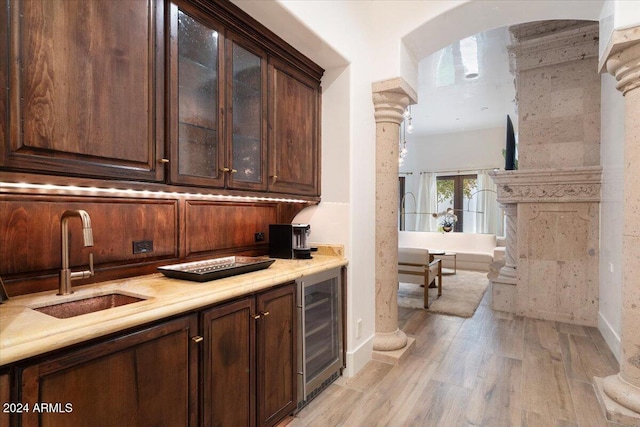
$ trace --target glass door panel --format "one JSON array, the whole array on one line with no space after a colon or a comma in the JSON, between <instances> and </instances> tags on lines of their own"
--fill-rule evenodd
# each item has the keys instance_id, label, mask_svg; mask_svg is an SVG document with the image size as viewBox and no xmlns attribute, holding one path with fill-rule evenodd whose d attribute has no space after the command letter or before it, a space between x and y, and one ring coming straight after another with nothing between
<instances>
[{"instance_id":1,"label":"glass door panel","mask_svg":"<svg viewBox=\"0 0 640 427\"><path fill-rule=\"evenodd\" d=\"M177 173L179 182L215 184L215 179L223 180L220 166L223 153L220 146L221 137L220 133L219 112L220 95L219 84L219 32L195 19L182 10L177 10L177 48L175 54L177 61L177 79L172 80L177 86L176 97L178 122L177 129L178 149L174 154L177 158Z\"/></svg>"},{"instance_id":2,"label":"glass door panel","mask_svg":"<svg viewBox=\"0 0 640 427\"><path fill-rule=\"evenodd\" d=\"M453 175L449 176L437 176L437 200L438 224L439 230L443 230L443 226L451 223L451 219L456 219L453 223L453 231L462 232L475 232L475 212L470 212L469 203L474 193L477 189L477 175Z\"/></svg>"},{"instance_id":3,"label":"glass door panel","mask_svg":"<svg viewBox=\"0 0 640 427\"><path fill-rule=\"evenodd\" d=\"M477 213L476 204L477 198L474 197L477 190L477 178L475 177L466 177L462 179L462 195L463 223L462 230L463 232L476 233L477 231L476 223L478 214Z\"/></svg>"},{"instance_id":4,"label":"glass door panel","mask_svg":"<svg viewBox=\"0 0 640 427\"><path fill-rule=\"evenodd\" d=\"M443 230L443 227L449 224L448 220L452 219L451 215L446 215L446 212L450 209L454 209L455 199L455 181L453 178L437 177L437 201L438 223L438 230Z\"/></svg>"},{"instance_id":5,"label":"glass door panel","mask_svg":"<svg viewBox=\"0 0 640 427\"><path fill-rule=\"evenodd\" d=\"M307 384L311 381L326 368L340 359L339 302L339 293L338 280L334 278L304 287L305 351L305 361Z\"/></svg>"},{"instance_id":6,"label":"glass door panel","mask_svg":"<svg viewBox=\"0 0 640 427\"><path fill-rule=\"evenodd\" d=\"M230 128L232 169L231 182L230 186L237 188L266 189L265 169L263 163L265 144L265 103L266 69L263 57L241 46L233 40L231 44L231 87L230 100L232 108L232 114Z\"/></svg>"}]
</instances>

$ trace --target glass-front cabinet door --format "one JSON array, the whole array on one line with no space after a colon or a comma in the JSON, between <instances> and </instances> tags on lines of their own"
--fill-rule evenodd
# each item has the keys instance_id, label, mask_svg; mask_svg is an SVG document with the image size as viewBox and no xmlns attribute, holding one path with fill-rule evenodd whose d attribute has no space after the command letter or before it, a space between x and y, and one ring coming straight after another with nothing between
<instances>
[{"instance_id":1,"label":"glass-front cabinet door","mask_svg":"<svg viewBox=\"0 0 640 427\"><path fill-rule=\"evenodd\" d=\"M223 99L222 69L224 40L220 25L193 15L175 4L171 4L169 21L170 45L169 55L170 103L169 113L170 157L169 161L171 181L176 183L222 187L225 183L225 164L224 136L222 123Z\"/></svg>"},{"instance_id":2,"label":"glass-front cabinet door","mask_svg":"<svg viewBox=\"0 0 640 427\"><path fill-rule=\"evenodd\" d=\"M267 69L266 54L252 43L223 29L218 23L194 10L192 14L189 5L182 6L170 5L169 31L170 35L169 70L171 84L169 113L171 156L169 160L171 182L190 185L263 191L267 189L266 171Z\"/></svg>"},{"instance_id":3,"label":"glass-front cabinet door","mask_svg":"<svg viewBox=\"0 0 640 427\"><path fill-rule=\"evenodd\" d=\"M267 72L265 55L260 50L230 34L227 38L228 90L228 103L231 113L229 113L227 135L230 140L228 158L230 162L229 186L233 188L240 188L258 190L266 190L266 111L267 107L266 98Z\"/></svg>"}]
</instances>

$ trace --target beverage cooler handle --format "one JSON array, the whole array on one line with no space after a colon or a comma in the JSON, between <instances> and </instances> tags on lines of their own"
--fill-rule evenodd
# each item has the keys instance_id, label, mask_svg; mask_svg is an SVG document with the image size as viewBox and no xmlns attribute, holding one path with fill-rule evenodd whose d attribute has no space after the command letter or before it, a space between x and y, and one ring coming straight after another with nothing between
<instances>
[{"instance_id":1,"label":"beverage cooler handle","mask_svg":"<svg viewBox=\"0 0 640 427\"><path fill-rule=\"evenodd\" d=\"M302 380L303 388L306 387L307 382L306 379L306 337L304 332L306 323L305 313L306 309L304 301L305 294L304 290L305 286L305 282L302 280L300 288L300 298L302 334L301 345L302 359Z\"/></svg>"}]
</instances>

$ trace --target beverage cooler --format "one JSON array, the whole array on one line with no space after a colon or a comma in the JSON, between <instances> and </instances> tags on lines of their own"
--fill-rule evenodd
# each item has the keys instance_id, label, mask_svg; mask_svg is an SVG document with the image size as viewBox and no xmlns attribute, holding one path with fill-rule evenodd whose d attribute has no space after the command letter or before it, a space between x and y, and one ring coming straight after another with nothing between
<instances>
[{"instance_id":1,"label":"beverage cooler","mask_svg":"<svg viewBox=\"0 0 640 427\"><path fill-rule=\"evenodd\" d=\"M342 297L341 268L330 270L304 277L297 280L299 333L298 338L298 410L304 406L319 393L339 377L343 368L342 307Z\"/></svg>"}]
</instances>

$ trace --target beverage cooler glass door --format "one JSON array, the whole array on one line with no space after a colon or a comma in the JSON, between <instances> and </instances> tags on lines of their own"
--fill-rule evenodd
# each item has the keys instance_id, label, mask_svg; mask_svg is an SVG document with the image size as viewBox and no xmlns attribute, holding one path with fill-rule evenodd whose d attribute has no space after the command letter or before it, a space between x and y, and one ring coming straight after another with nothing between
<instances>
[{"instance_id":1,"label":"beverage cooler glass door","mask_svg":"<svg viewBox=\"0 0 640 427\"><path fill-rule=\"evenodd\" d=\"M303 339L302 354L304 362L304 397L305 401L316 390L323 387L323 383L342 368L342 324L341 301L340 269L335 269L302 279L302 318L304 335Z\"/></svg>"}]
</instances>

